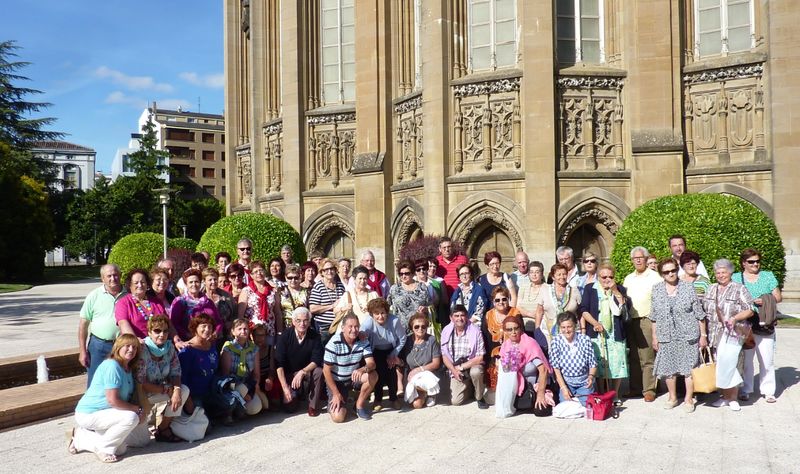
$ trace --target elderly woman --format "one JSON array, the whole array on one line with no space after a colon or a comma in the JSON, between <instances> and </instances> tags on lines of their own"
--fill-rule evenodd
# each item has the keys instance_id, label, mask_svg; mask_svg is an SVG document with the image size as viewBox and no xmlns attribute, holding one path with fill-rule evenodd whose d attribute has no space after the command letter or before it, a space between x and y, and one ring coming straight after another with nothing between
<instances>
[{"instance_id":1,"label":"elderly woman","mask_svg":"<svg viewBox=\"0 0 800 474\"><path fill-rule=\"evenodd\" d=\"M150 278L146 271L141 269L135 269L130 272L125 286L130 291L115 302L115 318L122 334L133 334L141 340L147 336L147 320L155 314L164 314L165 310L158 298L147 294L150 284Z\"/></svg>"},{"instance_id":2,"label":"elderly woman","mask_svg":"<svg viewBox=\"0 0 800 474\"><path fill-rule=\"evenodd\" d=\"M269 261L268 267L269 271L269 276L267 279L267 283L276 291L281 289L285 284L285 272L286 266L284 262L281 258L274 258Z\"/></svg>"},{"instance_id":3,"label":"elderly woman","mask_svg":"<svg viewBox=\"0 0 800 474\"><path fill-rule=\"evenodd\" d=\"M336 275L336 263L331 259L324 258L320 264L322 279L314 284L309 297L309 308L314 318L315 328L322 338L323 347L331 336L330 329L335 317L334 312L335 305L344 294L346 290L344 285L339 281Z\"/></svg>"},{"instance_id":4,"label":"elderly woman","mask_svg":"<svg viewBox=\"0 0 800 474\"><path fill-rule=\"evenodd\" d=\"M557 316L565 312L576 313L580 300L580 294L578 290L568 284L568 270L565 265L558 263L551 266L550 277L553 281L542 293L542 303L537 311L536 320L536 331L535 336L541 347L547 352L551 342L558 332Z\"/></svg>"},{"instance_id":5,"label":"elderly woman","mask_svg":"<svg viewBox=\"0 0 800 474\"><path fill-rule=\"evenodd\" d=\"M646 266L650 269L656 272L658 271L658 262L659 264L658 258L654 255L649 255L646 259Z\"/></svg>"},{"instance_id":6,"label":"elderly woman","mask_svg":"<svg viewBox=\"0 0 800 474\"><path fill-rule=\"evenodd\" d=\"M585 287L594 283L597 279L596 275L598 268L598 260L596 255L590 251L585 251L582 258L583 269L584 273L577 278L577 287L582 294Z\"/></svg>"},{"instance_id":7,"label":"elderly woman","mask_svg":"<svg viewBox=\"0 0 800 474\"><path fill-rule=\"evenodd\" d=\"M108 359L101 363L95 373L91 384L79 401L75 410L75 421L78 427L73 430L68 449L71 454L86 451L94 452L101 462L112 463L117 461L128 445L136 445L131 434L138 425L145 420L146 415L141 406L130 403L134 390L134 373L141 345L137 337L131 334L122 334L115 340Z\"/></svg>"},{"instance_id":8,"label":"elderly woman","mask_svg":"<svg viewBox=\"0 0 800 474\"><path fill-rule=\"evenodd\" d=\"M528 270L529 281L521 284L518 290L517 304L516 307L519 311L523 322L525 331L529 336L533 336L536 326L536 314L542 302L542 295L549 287L544 280L544 267L542 263L538 261L534 261L529 264L529 272Z\"/></svg>"},{"instance_id":9,"label":"elderly woman","mask_svg":"<svg viewBox=\"0 0 800 474\"><path fill-rule=\"evenodd\" d=\"M489 305L488 296L481 285L477 284L473 279L473 273L471 267L465 263L457 267L457 274L459 279L459 283L452 294L450 301L450 308L451 314L456 305L462 305L467 308L469 318L471 322L479 326L482 322Z\"/></svg>"},{"instance_id":10,"label":"elderly woman","mask_svg":"<svg viewBox=\"0 0 800 474\"><path fill-rule=\"evenodd\" d=\"M246 286L245 279L246 272L245 267L238 263L235 263L228 265L226 272L229 284L221 288L232 295L233 300L237 302L243 288Z\"/></svg>"},{"instance_id":11,"label":"elderly woman","mask_svg":"<svg viewBox=\"0 0 800 474\"><path fill-rule=\"evenodd\" d=\"M732 411L740 411L741 407L736 399L739 385L744 382L737 369L739 356L742 346L750 330L749 318L753 315L752 307L753 299L745 286L731 280L734 268L733 263L726 259L716 260L713 266L717 283L710 286L703 303L708 321L708 332L710 345L716 349L716 379L717 387L722 390L722 397L712 405L718 407L729 406Z\"/></svg>"},{"instance_id":12,"label":"elderly woman","mask_svg":"<svg viewBox=\"0 0 800 474\"><path fill-rule=\"evenodd\" d=\"M500 349L500 355L501 367L504 372L515 371L517 375L517 389L516 396L521 396L527 387L530 383L536 394L534 405L534 415L539 416L548 416L552 405L546 398L546 388L553 370L538 343L524 332L524 327L521 320L518 316L507 316L502 323L502 328L506 337ZM498 413L514 413L514 398L510 398L511 405L496 406Z\"/></svg>"},{"instance_id":13,"label":"elderly woman","mask_svg":"<svg viewBox=\"0 0 800 474\"><path fill-rule=\"evenodd\" d=\"M425 284L427 289L431 306L436 313L437 313L442 299L442 283L437 280L429 280L428 271L429 264L427 259L417 259L414 262L415 281ZM432 320L436 320L435 315L431 315Z\"/></svg>"},{"instance_id":14,"label":"elderly woman","mask_svg":"<svg viewBox=\"0 0 800 474\"><path fill-rule=\"evenodd\" d=\"M710 280L706 277L697 273L698 265L700 261L700 255L690 250L684 251L679 260L680 266L684 272L679 277L683 282L691 283L699 300L702 300L710 285Z\"/></svg>"},{"instance_id":15,"label":"elderly woman","mask_svg":"<svg viewBox=\"0 0 800 474\"><path fill-rule=\"evenodd\" d=\"M775 340L775 323L767 324L767 311L777 312L775 304L782 302L782 295L776 277L771 271L761 270L762 254L755 249L749 248L742 251L740 255L740 263L744 271L735 273L732 277L733 281L744 284L753 300L755 315L750 318L755 345L754 349L744 349L744 384L739 400L748 400L753 390L754 372L753 358L757 353L760 369L760 391L765 397L767 403L775 403L775 369L774 362ZM770 321L777 320L773 317Z\"/></svg>"},{"instance_id":16,"label":"elderly woman","mask_svg":"<svg viewBox=\"0 0 800 474\"><path fill-rule=\"evenodd\" d=\"M510 293L508 289L502 286L498 286L493 289L491 300L495 306L488 311L481 327L484 338L486 351L485 356L485 369L488 374L488 383L486 387L489 392L488 400L493 400L493 393L496 387L497 379L497 361L500 356L500 347L504 340L503 322L508 316L518 317L520 314L518 310L510 306Z\"/></svg>"},{"instance_id":17,"label":"elderly woman","mask_svg":"<svg viewBox=\"0 0 800 474\"><path fill-rule=\"evenodd\" d=\"M174 329L176 333L172 340L178 348L182 348L185 341L192 337L187 327L190 320L200 314L205 314L209 316L216 322L215 329L215 335L218 340L223 337L224 324L214 303L201 292L202 271L195 269L188 269L183 274L183 279L186 284L187 292L173 301L170 318Z\"/></svg>"},{"instance_id":18,"label":"elderly woman","mask_svg":"<svg viewBox=\"0 0 800 474\"><path fill-rule=\"evenodd\" d=\"M369 271L366 267L359 265L353 270L352 275L353 284L349 286L344 294L337 303L336 311L345 313L351 311L358 316L360 325L363 326L370 317L370 313L367 309L369 302L379 297L378 293L368 286ZM339 326L338 330L342 329Z\"/></svg>"},{"instance_id":19,"label":"elderly woman","mask_svg":"<svg viewBox=\"0 0 800 474\"><path fill-rule=\"evenodd\" d=\"M188 328L192 338L187 341L187 345L180 351L178 356L181 367L181 380L189 389L189 396L184 406L184 411L191 414L198 407L203 407L209 418L229 415L229 410L216 396L213 387L213 383L219 363L219 355L216 349L214 331L215 321L209 316L205 314L199 314L189 322Z\"/></svg>"},{"instance_id":20,"label":"elderly woman","mask_svg":"<svg viewBox=\"0 0 800 474\"><path fill-rule=\"evenodd\" d=\"M486 252L484 259L484 263L487 267L487 273L481 275L478 281L479 284L487 295L491 295L495 288L499 287L503 287L508 289L511 296L510 305L516 307L516 302L517 292L514 283L509 275L501 271L502 257L497 251ZM490 299L487 310L493 308L493 303Z\"/></svg>"},{"instance_id":21,"label":"elderly woman","mask_svg":"<svg viewBox=\"0 0 800 474\"><path fill-rule=\"evenodd\" d=\"M704 314L693 285L678 278L678 264L670 257L659 262L658 270L664 280L654 285L651 298L651 312L653 349L657 352L653 371L656 378L665 378L669 393L664 408L671 409L678 404L676 392L676 375L685 376L685 389L684 410L690 414L695 411L691 370L699 364L699 347L707 347L707 338Z\"/></svg>"},{"instance_id":22,"label":"elderly woman","mask_svg":"<svg viewBox=\"0 0 800 474\"><path fill-rule=\"evenodd\" d=\"M389 305L387 301L379 297L367 303L367 310L371 317L365 321L361 328L361 333L365 335L371 346L378 376L378 381L374 390L374 412L382 410L383 389L385 385L389 390L389 399L395 409L399 409L401 405L396 387L402 387L402 379L400 369L402 365L399 355L406 341L406 330L396 316L389 314Z\"/></svg>"},{"instance_id":23,"label":"elderly woman","mask_svg":"<svg viewBox=\"0 0 800 474\"><path fill-rule=\"evenodd\" d=\"M218 287L219 273L214 267L207 267L202 272L206 298L213 302L217 309L220 318L223 322L224 328L224 337L227 339L230 335L230 327L237 314L237 304L231 295Z\"/></svg>"},{"instance_id":24,"label":"elderly woman","mask_svg":"<svg viewBox=\"0 0 800 474\"><path fill-rule=\"evenodd\" d=\"M300 267L295 264L289 264L286 269L286 285L280 290L280 306L282 313L285 328L292 326L292 314L295 309L299 307L307 307L308 303L309 291L301 286L301 282L302 276Z\"/></svg>"},{"instance_id":25,"label":"elderly woman","mask_svg":"<svg viewBox=\"0 0 800 474\"><path fill-rule=\"evenodd\" d=\"M175 298L175 295L168 290L170 283L169 276L166 270L156 267L150 273L151 286L147 293L148 298L158 300L165 310L165 314L170 315L171 305Z\"/></svg>"},{"instance_id":26,"label":"elderly woman","mask_svg":"<svg viewBox=\"0 0 800 474\"><path fill-rule=\"evenodd\" d=\"M596 357L599 363L599 377L613 380L613 389L618 394L615 402L618 406L622 403L619 397L621 381L629 376L627 360L626 334L624 324L624 312L631 310L631 303L627 296L625 288L614 281L615 271L611 265L604 264L599 266L597 274L597 281L584 287L583 294L579 308L579 312L585 321L586 334L592 341Z\"/></svg>"},{"instance_id":27,"label":"elderly woman","mask_svg":"<svg viewBox=\"0 0 800 474\"><path fill-rule=\"evenodd\" d=\"M418 259L415 263L415 270L418 280L427 284L434 294L432 297L432 303L435 309L436 326L442 328L449 323L449 296L445 285L442 278L435 275L438 267L438 261L434 258L428 258L426 259ZM424 268L425 276L421 275Z\"/></svg>"},{"instance_id":28,"label":"elderly woman","mask_svg":"<svg viewBox=\"0 0 800 474\"><path fill-rule=\"evenodd\" d=\"M156 427L155 441L175 442L182 440L170 431L170 425L173 417L180 415L189 395L189 388L181 383L181 368L177 352L169 337L169 320L166 315L160 314L152 317L147 321L148 335L144 341L137 372L136 379L143 389L150 403L161 417L161 421Z\"/></svg>"},{"instance_id":29,"label":"elderly woman","mask_svg":"<svg viewBox=\"0 0 800 474\"><path fill-rule=\"evenodd\" d=\"M251 280L247 286L243 288L238 300L238 318L242 318L250 322L251 327L263 323L267 329L267 344L274 345L276 335L283 330L283 318L280 309L277 293L267 281L265 265L260 261L256 261L251 264Z\"/></svg>"},{"instance_id":30,"label":"elderly woman","mask_svg":"<svg viewBox=\"0 0 800 474\"><path fill-rule=\"evenodd\" d=\"M439 393L439 380L436 374L442 363L440 346L436 339L427 332L429 325L428 317L422 313L416 313L409 321L412 334L406 341L400 353L400 358L406 368L405 380L406 378L405 400L415 409L433 406L435 402L435 395Z\"/></svg>"},{"instance_id":31,"label":"elderly woman","mask_svg":"<svg viewBox=\"0 0 800 474\"><path fill-rule=\"evenodd\" d=\"M307 261L302 265L301 270L302 279L301 280L301 286L310 292L317 280L318 268L317 264L312 261Z\"/></svg>"},{"instance_id":32,"label":"elderly woman","mask_svg":"<svg viewBox=\"0 0 800 474\"><path fill-rule=\"evenodd\" d=\"M408 322L411 316L418 312L428 313L428 307L431 303L426 284L414 280L414 265L408 260L403 260L397 265L397 269L399 276L399 282L391 287L387 300L392 309L392 313L397 316L402 327L408 332Z\"/></svg>"},{"instance_id":33,"label":"elderly woman","mask_svg":"<svg viewBox=\"0 0 800 474\"><path fill-rule=\"evenodd\" d=\"M259 383L261 379L259 352L259 347L250 339L250 321L240 317L234 321L232 327L233 339L224 343L220 357L220 374L224 377L232 376L235 382L235 389L245 399L244 410L247 415L255 415L268 406L267 399Z\"/></svg>"},{"instance_id":34,"label":"elderly woman","mask_svg":"<svg viewBox=\"0 0 800 474\"><path fill-rule=\"evenodd\" d=\"M337 275L340 281L349 289L350 283L352 263L350 259L342 257L338 259L337 264Z\"/></svg>"},{"instance_id":35,"label":"elderly woman","mask_svg":"<svg viewBox=\"0 0 800 474\"><path fill-rule=\"evenodd\" d=\"M595 390L595 379L597 368L596 359L591 341L586 335L577 333L577 318L574 313L566 312L558 315L556 321L560 334L553 338L550 350L550 362L560 389L560 401L564 401L577 398L585 407L587 396Z\"/></svg>"}]
</instances>

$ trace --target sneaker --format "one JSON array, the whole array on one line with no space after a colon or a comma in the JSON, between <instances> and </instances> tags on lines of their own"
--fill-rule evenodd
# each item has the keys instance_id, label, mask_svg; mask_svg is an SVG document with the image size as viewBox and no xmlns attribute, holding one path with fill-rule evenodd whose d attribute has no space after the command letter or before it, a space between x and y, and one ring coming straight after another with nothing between
<instances>
[{"instance_id":1,"label":"sneaker","mask_svg":"<svg viewBox=\"0 0 800 474\"><path fill-rule=\"evenodd\" d=\"M748 393L744 393L744 392L739 394L738 399L741 401L749 401L750 397L750 394Z\"/></svg>"},{"instance_id":2,"label":"sneaker","mask_svg":"<svg viewBox=\"0 0 800 474\"><path fill-rule=\"evenodd\" d=\"M359 419L366 420L371 420L372 418L371 412L365 408L359 408L355 411L357 411L357 415Z\"/></svg>"},{"instance_id":3,"label":"sneaker","mask_svg":"<svg viewBox=\"0 0 800 474\"><path fill-rule=\"evenodd\" d=\"M426 399L426 407L431 407L435 405L436 401L435 402L435 397L431 396L428 396Z\"/></svg>"},{"instance_id":4,"label":"sneaker","mask_svg":"<svg viewBox=\"0 0 800 474\"><path fill-rule=\"evenodd\" d=\"M477 399L477 405L479 409L487 409L489 408L489 404L484 400L483 399L479 399L478 401Z\"/></svg>"},{"instance_id":5,"label":"sneaker","mask_svg":"<svg viewBox=\"0 0 800 474\"><path fill-rule=\"evenodd\" d=\"M717 408L722 407L728 406L728 401L725 399L720 397L719 399L712 403L712 406Z\"/></svg>"},{"instance_id":6,"label":"sneaker","mask_svg":"<svg viewBox=\"0 0 800 474\"><path fill-rule=\"evenodd\" d=\"M664 405L664 409L668 410L672 409L677 405L678 401L676 400L670 400L669 398L665 401Z\"/></svg>"},{"instance_id":7,"label":"sneaker","mask_svg":"<svg viewBox=\"0 0 800 474\"><path fill-rule=\"evenodd\" d=\"M733 411L737 412L741 410L741 408L740 404L736 401L730 401L728 404L729 408Z\"/></svg>"}]
</instances>

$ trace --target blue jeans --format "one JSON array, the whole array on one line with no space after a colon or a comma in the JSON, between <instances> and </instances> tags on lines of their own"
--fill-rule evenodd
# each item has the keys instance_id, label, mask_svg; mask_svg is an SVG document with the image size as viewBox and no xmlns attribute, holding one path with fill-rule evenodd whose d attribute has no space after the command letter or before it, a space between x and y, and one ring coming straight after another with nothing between
<instances>
[{"instance_id":1,"label":"blue jeans","mask_svg":"<svg viewBox=\"0 0 800 474\"><path fill-rule=\"evenodd\" d=\"M577 377L573 378L564 376L564 380L566 385L574 398L578 398L582 406L585 406L588 395L594 392L594 385L590 388L586 387L587 377ZM563 394L560 393L560 401L565 401Z\"/></svg>"},{"instance_id":2,"label":"blue jeans","mask_svg":"<svg viewBox=\"0 0 800 474\"><path fill-rule=\"evenodd\" d=\"M91 385L92 378L98 366L107 358L113 347L113 342L106 342L93 335L90 335L87 350L89 355L90 361L89 367L87 371L87 388Z\"/></svg>"}]
</instances>

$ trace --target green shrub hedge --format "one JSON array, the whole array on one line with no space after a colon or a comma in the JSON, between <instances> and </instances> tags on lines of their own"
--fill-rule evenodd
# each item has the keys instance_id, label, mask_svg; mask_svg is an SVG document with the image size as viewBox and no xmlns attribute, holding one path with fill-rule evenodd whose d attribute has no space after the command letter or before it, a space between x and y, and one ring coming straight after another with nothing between
<instances>
[{"instance_id":1,"label":"green shrub hedge","mask_svg":"<svg viewBox=\"0 0 800 474\"><path fill-rule=\"evenodd\" d=\"M122 238L113 246L107 263L117 264L120 268L121 274L123 281L127 278L129 272L136 268L140 268L148 270L157 262L162 255L163 251L163 236L160 234L148 232L130 234Z\"/></svg>"},{"instance_id":2,"label":"green shrub hedge","mask_svg":"<svg viewBox=\"0 0 800 474\"><path fill-rule=\"evenodd\" d=\"M193 253L197 247L198 243L194 240L189 238L178 237L168 239L168 249L183 249L188 250Z\"/></svg>"},{"instance_id":3,"label":"green shrub hedge","mask_svg":"<svg viewBox=\"0 0 800 474\"><path fill-rule=\"evenodd\" d=\"M636 246L643 246L660 259L671 255L668 242L669 237L675 234L682 234L686 239L687 249L699 253L713 281L713 262L723 257L731 260L740 272L739 253L750 246L762 252L762 269L773 271L782 286L785 275L785 255L780 236L773 222L760 209L738 197L715 194L687 194L659 198L649 201L638 208L627 217L616 235L611 261L616 269L617 280L621 281L634 269L630 259L630 250Z\"/></svg>"},{"instance_id":4,"label":"green shrub hedge","mask_svg":"<svg viewBox=\"0 0 800 474\"><path fill-rule=\"evenodd\" d=\"M236 245L241 238L249 238L253 243L253 254L252 259L267 262L270 258L280 257L280 249L287 244L292 247L295 262L304 262L307 258L305 249L300 234L288 223L270 214L245 213L229 216L221 219L208 228L203 235L197 248L198 251L207 250L213 259L217 252L226 251L235 259L237 255Z\"/></svg>"}]
</instances>

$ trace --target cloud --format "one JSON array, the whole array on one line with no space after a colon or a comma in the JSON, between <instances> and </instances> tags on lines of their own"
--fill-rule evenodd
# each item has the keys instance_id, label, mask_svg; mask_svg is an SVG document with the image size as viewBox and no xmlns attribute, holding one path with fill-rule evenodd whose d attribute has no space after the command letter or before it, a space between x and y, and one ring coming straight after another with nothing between
<instances>
[{"instance_id":1,"label":"cloud","mask_svg":"<svg viewBox=\"0 0 800 474\"><path fill-rule=\"evenodd\" d=\"M94 72L95 76L104 79L109 79L116 84L121 85L132 90L151 90L159 92L172 92L174 88L172 85L165 83L157 83L151 76L131 76L104 66L100 66Z\"/></svg>"},{"instance_id":2,"label":"cloud","mask_svg":"<svg viewBox=\"0 0 800 474\"><path fill-rule=\"evenodd\" d=\"M172 98L174 99L165 99L157 100L157 107L160 109L165 109L176 110L180 108L185 111L187 111L191 108L192 104L185 100Z\"/></svg>"},{"instance_id":3,"label":"cloud","mask_svg":"<svg viewBox=\"0 0 800 474\"><path fill-rule=\"evenodd\" d=\"M106 97L104 102L108 104L117 104L130 105L138 109L144 109L147 105L147 101L141 98L126 95L126 94L120 91L114 91Z\"/></svg>"},{"instance_id":4,"label":"cloud","mask_svg":"<svg viewBox=\"0 0 800 474\"><path fill-rule=\"evenodd\" d=\"M184 72L179 74L180 78L189 83L198 86L212 88L224 88L224 74L210 74L201 76L194 72Z\"/></svg>"}]
</instances>

